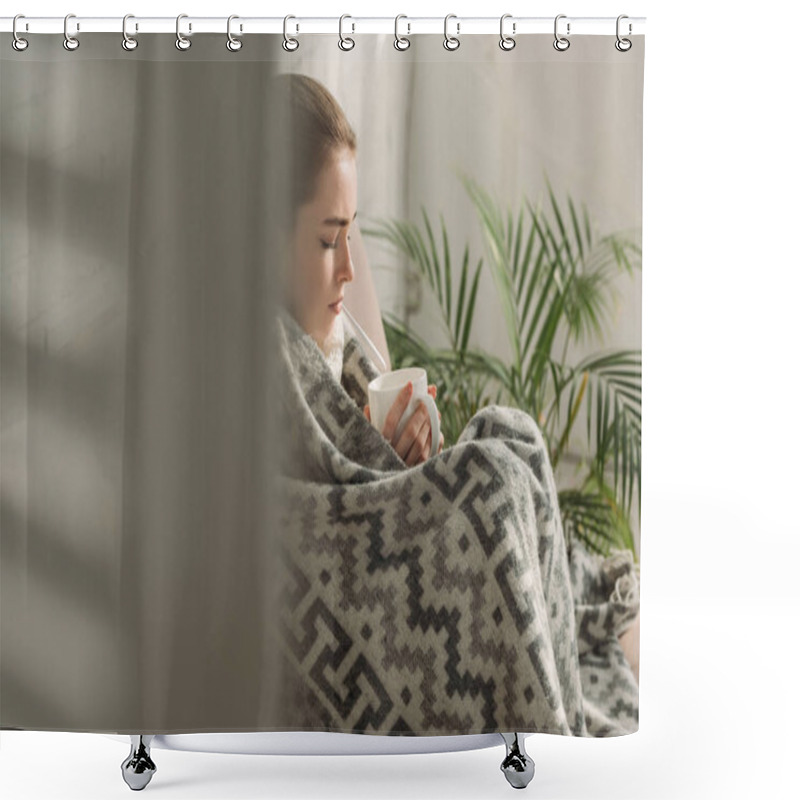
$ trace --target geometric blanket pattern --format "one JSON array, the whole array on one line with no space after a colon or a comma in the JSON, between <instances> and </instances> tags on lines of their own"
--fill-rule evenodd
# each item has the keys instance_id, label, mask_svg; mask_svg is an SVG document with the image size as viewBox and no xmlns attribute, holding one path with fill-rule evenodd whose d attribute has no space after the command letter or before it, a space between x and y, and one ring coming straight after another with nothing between
<instances>
[{"instance_id":1,"label":"geometric blanket pattern","mask_svg":"<svg viewBox=\"0 0 800 800\"><path fill-rule=\"evenodd\" d=\"M363 414L369 381L379 374L360 343L347 329L341 382L335 379L315 341L283 309L276 320L280 344L283 443L281 489L280 657L283 664L280 716L275 728L392 735L447 735L495 732L536 732L582 736L617 736L638 730L638 685L617 638L639 611L638 572L629 552L616 552L605 559L565 540L552 468L542 433L531 416L516 408L490 404L474 415L457 440L419 466L409 468Z\"/></svg>"}]
</instances>

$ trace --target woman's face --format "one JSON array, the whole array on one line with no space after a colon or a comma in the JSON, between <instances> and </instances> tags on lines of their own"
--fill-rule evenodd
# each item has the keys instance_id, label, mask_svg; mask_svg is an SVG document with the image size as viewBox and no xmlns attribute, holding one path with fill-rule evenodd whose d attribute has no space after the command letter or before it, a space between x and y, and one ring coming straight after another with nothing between
<instances>
[{"instance_id":1,"label":"woman's face","mask_svg":"<svg viewBox=\"0 0 800 800\"><path fill-rule=\"evenodd\" d=\"M354 270L351 259L350 228L356 215L357 189L355 155L349 148L341 148L329 157L318 178L316 194L312 200L297 210L288 279L289 304L294 317L323 350L323 344L333 332L337 315L342 313L341 304L335 305L345 294L345 284L353 280Z\"/></svg>"}]
</instances>

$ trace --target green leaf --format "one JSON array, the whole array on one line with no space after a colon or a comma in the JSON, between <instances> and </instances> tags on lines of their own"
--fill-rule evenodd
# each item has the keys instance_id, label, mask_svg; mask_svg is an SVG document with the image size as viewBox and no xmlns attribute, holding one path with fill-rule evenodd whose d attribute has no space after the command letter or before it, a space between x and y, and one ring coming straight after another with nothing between
<instances>
[{"instance_id":1,"label":"green leaf","mask_svg":"<svg viewBox=\"0 0 800 800\"><path fill-rule=\"evenodd\" d=\"M467 314L461 341L460 348L462 352L466 350L468 340L470 335L475 307L479 282L483 261L481 260L478 264L474 276L467 310Z\"/></svg>"},{"instance_id":2,"label":"green leaf","mask_svg":"<svg viewBox=\"0 0 800 800\"><path fill-rule=\"evenodd\" d=\"M489 260L504 316L510 344L517 364L520 360L519 331L517 321L514 290L511 280L507 257L503 244L503 233L501 224L498 224L498 212L487 194L473 184L469 184L470 196L476 206L489 251L490 256Z\"/></svg>"},{"instance_id":3,"label":"green leaf","mask_svg":"<svg viewBox=\"0 0 800 800\"><path fill-rule=\"evenodd\" d=\"M547 442L557 443L551 455L554 467L568 446L580 413L585 409L587 453L580 453L579 469L585 470L583 487L564 495L564 526L598 551L614 546L634 547L629 517L636 491L641 517L641 350L615 350L592 353L573 365L567 354L571 340L603 336L618 274L640 268L641 248L632 232L622 231L595 236L586 205L579 207L567 194L564 214L546 175L547 212L524 197L518 214L500 207L475 181L462 173L460 178L475 207L483 236L484 251L473 271L467 243L456 276L444 217L440 213L441 241L437 243L427 212L422 208L423 226L391 221L361 232L389 240L423 280L423 289L434 295L440 311L440 321L450 340L450 348L433 348L395 315L383 316L393 366L423 365L439 388L437 400L448 447L478 410L493 401L522 408L537 421ZM479 291L483 264L487 260L512 350L511 359L502 359L470 344L472 326L486 293ZM552 352L561 332L563 355Z\"/></svg>"},{"instance_id":4,"label":"green leaf","mask_svg":"<svg viewBox=\"0 0 800 800\"><path fill-rule=\"evenodd\" d=\"M577 218L573 202L571 198L568 198L568 204L573 225L573 228L581 262L584 260L584 250L580 231L580 227Z\"/></svg>"},{"instance_id":5,"label":"green leaf","mask_svg":"<svg viewBox=\"0 0 800 800\"><path fill-rule=\"evenodd\" d=\"M462 263L461 276L459 284L459 291L457 305L455 332L454 338L459 343L459 349L464 349L467 343L462 339L461 330L461 326L463 317L465 293L467 284L469 255L469 247L467 243Z\"/></svg>"},{"instance_id":6,"label":"green leaf","mask_svg":"<svg viewBox=\"0 0 800 800\"><path fill-rule=\"evenodd\" d=\"M445 304L447 315L448 325L450 325L452 320L451 311L451 276L450 253L446 229L443 218L440 213L440 222L442 233L445 267L445 274L444 281L446 296L446 300Z\"/></svg>"},{"instance_id":7,"label":"green leaf","mask_svg":"<svg viewBox=\"0 0 800 800\"><path fill-rule=\"evenodd\" d=\"M574 266L574 261L563 221L559 210L558 205L548 178L546 179L547 187L551 203L556 220L563 245L568 257L570 264Z\"/></svg>"},{"instance_id":8,"label":"green leaf","mask_svg":"<svg viewBox=\"0 0 800 800\"><path fill-rule=\"evenodd\" d=\"M512 266L512 270L515 277L515 287L518 296L522 288L519 278L521 274L519 255L522 236L523 209L520 209L517 222L516 234L514 238L514 248Z\"/></svg>"}]
</instances>

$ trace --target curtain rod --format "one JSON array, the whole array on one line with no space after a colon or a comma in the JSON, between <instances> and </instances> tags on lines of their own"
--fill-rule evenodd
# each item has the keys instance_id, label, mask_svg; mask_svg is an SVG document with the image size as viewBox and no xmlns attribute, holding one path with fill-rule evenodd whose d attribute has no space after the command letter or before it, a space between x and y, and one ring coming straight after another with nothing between
<instances>
[{"instance_id":1,"label":"curtain rod","mask_svg":"<svg viewBox=\"0 0 800 800\"><path fill-rule=\"evenodd\" d=\"M316 17L292 16L288 23L287 32L292 35L299 33L339 33L341 23L344 35L363 33L395 33L395 17L357 17L346 15L340 24L340 17ZM618 18L571 17L559 14L558 31L560 36L576 35L616 35ZM459 17L452 14L448 22L448 32L450 36L490 33L500 34L500 17ZM540 33L554 34L556 17L514 17L507 14L502 28L506 36ZM68 29L71 36L99 32L122 32L122 17L84 17L69 14ZM284 17L236 17L232 21L232 30L238 35L265 33L284 33ZM445 17L410 17L403 15L397 22L399 35L434 34L444 35ZM129 16L126 25L128 35L177 31L177 17L143 17ZM42 33L64 35L65 17L30 17L22 15L17 21L17 34ZM180 29L185 36L194 33L227 33L229 17L197 17L181 14ZM646 17L624 17L620 22L620 36L643 35ZM0 17L0 31L12 33L14 17Z\"/></svg>"}]
</instances>

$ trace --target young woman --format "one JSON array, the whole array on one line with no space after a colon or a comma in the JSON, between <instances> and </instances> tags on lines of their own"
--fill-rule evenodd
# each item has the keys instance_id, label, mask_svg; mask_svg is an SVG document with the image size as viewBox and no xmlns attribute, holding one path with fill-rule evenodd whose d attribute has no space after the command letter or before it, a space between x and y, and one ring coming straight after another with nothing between
<instances>
[{"instance_id":1,"label":"young woman","mask_svg":"<svg viewBox=\"0 0 800 800\"><path fill-rule=\"evenodd\" d=\"M281 696L291 728L318 727L323 711L332 729L363 732L363 713L377 732L465 732L460 718L478 730L498 729L605 736L631 732L638 727L638 685L615 637L638 612L634 564L618 556L600 563L575 542L568 552L547 444L534 419L521 409L495 404L479 408L447 451L431 458L430 425L422 405L399 436L395 428L410 399L401 392L381 433L370 426L366 388L376 369L345 327L340 306L354 277L349 236L357 218L356 138L336 100L316 80L295 73L277 76L281 94L273 120L289 122L275 152L292 157L291 187L276 196L289 196L291 225L277 261L286 268L279 334L285 416L278 427L288 450L280 462L278 531L288 567L276 580L287 580L285 615L299 678L298 699L289 691ZM351 705L337 699L350 693L351 672L332 662L324 668L335 687L319 693L320 654L316 636L305 636L310 612L324 619L325 630L341 632L342 651L361 665L381 665L374 685L380 692ZM374 637L373 612L387 633Z\"/></svg>"},{"instance_id":2,"label":"young woman","mask_svg":"<svg viewBox=\"0 0 800 800\"><path fill-rule=\"evenodd\" d=\"M346 297L346 286L355 278L350 246L351 230L357 215L356 137L339 104L326 88L310 77L298 74L278 75L280 91L285 92L281 108L289 110L293 153L293 183L291 194L294 223L291 233L285 292L287 305L295 319L316 342L337 379L341 377L344 328L342 304ZM396 427L410 400L410 393L406 390L400 392L388 415L382 434L410 468L427 460L432 452L430 420L425 406L421 401L399 434ZM440 435L436 452L441 452L445 439ZM435 399L436 387L432 384L427 390ZM362 410L370 418L369 405Z\"/></svg>"}]
</instances>

